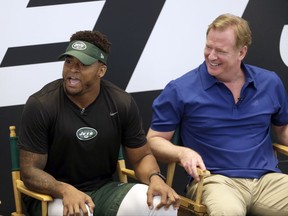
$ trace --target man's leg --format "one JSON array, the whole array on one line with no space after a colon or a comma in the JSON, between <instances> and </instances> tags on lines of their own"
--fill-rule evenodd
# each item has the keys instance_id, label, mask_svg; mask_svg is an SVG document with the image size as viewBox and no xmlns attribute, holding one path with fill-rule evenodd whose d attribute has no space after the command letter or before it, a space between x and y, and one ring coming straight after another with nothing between
<instances>
[{"instance_id":1,"label":"man's leg","mask_svg":"<svg viewBox=\"0 0 288 216\"><path fill-rule=\"evenodd\" d=\"M276 173L271 173L265 175L261 178L255 183L255 188L253 192L254 197L253 200L253 204L251 210L252 215L271 216L271 215L284 216L288 216L288 175L284 174Z\"/></svg>"},{"instance_id":2,"label":"man's leg","mask_svg":"<svg viewBox=\"0 0 288 216\"><path fill-rule=\"evenodd\" d=\"M175 210L172 205L167 209L166 210L163 206L161 209L156 209L156 207L161 201L161 200L160 196L155 196L153 200L154 209L149 209L148 205L147 204L147 194L148 186L143 184L135 184L129 191L122 201L117 213L117 216L136 216L134 215L141 216L172 216L176 216L177 214L177 210Z\"/></svg>"},{"instance_id":3,"label":"man's leg","mask_svg":"<svg viewBox=\"0 0 288 216\"><path fill-rule=\"evenodd\" d=\"M63 206L62 199L55 199L51 202L49 202L48 207L48 216L63 216ZM90 213L89 208L86 204L86 207L89 213L89 216L93 216L93 213Z\"/></svg>"},{"instance_id":4,"label":"man's leg","mask_svg":"<svg viewBox=\"0 0 288 216\"><path fill-rule=\"evenodd\" d=\"M159 196L155 196L153 200L154 209L149 209L147 202L147 194L148 186L143 184L127 184L112 182L114 183L109 183L98 190L86 193L93 199L95 204L94 215L125 216L177 216L177 211L171 205L167 210L163 207L157 211L155 208L160 202L161 200ZM63 205L61 199L55 199L53 203L49 204L48 210L49 212L48 216L54 216L63 215Z\"/></svg>"},{"instance_id":5,"label":"man's leg","mask_svg":"<svg viewBox=\"0 0 288 216\"><path fill-rule=\"evenodd\" d=\"M234 216L246 216L246 203L250 201L249 194L249 188L245 188L245 184L240 186L234 180L221 175L213 175L206 178L205 179L203 187L203 194L202 199L203 203L207 206L207 211L210 216L217 216L222 215L229 216L233 215ZM187 186L187 196L191 198L195 196L196 184L192 182L191 186Z\"/></svg>"}]
</instances>

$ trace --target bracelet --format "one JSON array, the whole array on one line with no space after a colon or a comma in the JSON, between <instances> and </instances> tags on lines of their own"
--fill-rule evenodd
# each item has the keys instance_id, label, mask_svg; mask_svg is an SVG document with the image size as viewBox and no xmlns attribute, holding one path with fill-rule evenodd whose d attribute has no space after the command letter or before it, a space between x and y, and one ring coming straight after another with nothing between
<instances>
[{"instance_id":1,"label":"bracelet","mask_svg":"<svg viewBox=\"0 0 288 216\"><path fill-rule=\"evenodd\" d=\"M151 177L152 177L156 175L160 177L164 182L166 182L166 178L159 172L154 172L156 173L152 173L149 177L149 182L151 182Z\"/></svg>"}]
</instances>

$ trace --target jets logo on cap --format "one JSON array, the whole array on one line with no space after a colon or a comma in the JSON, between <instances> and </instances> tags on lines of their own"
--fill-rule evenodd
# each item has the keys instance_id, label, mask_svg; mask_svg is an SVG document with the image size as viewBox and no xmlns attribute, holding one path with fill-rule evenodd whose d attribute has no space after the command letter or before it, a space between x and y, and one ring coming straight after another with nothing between
<instances>
[{"instance_id":1,"label":"jets logo on cap","mask_svg":"<svg viewBox=\"0 0 288 216\"><path fill-rule=\"evenodd\" d=\"M77 41L73 43L71 47L76 50L84 50L88 47L87 46L84 42L80 41Z\"/></svg>"}]
</instances>

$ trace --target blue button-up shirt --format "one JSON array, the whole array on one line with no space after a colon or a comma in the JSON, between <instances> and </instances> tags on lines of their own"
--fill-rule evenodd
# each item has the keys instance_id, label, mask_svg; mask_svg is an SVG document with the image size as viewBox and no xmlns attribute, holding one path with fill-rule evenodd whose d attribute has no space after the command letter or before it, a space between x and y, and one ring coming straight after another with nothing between
<instances>
[{"instance_id":1,"label":"blue button-up shirt","mask_svg":"<svg viewBox=\"0 0 288 216\"><path fill-rule=\"evenodd\" d=\"M286 91L279 77L274 72L253 66L244 64L241 65L245 74L246 80L241 90L241 95L239 100L236 104L230 90L222 83L209 74L205 62L197 68L187 73L181 77L170 82L156 99L153 104L153 115L151 129L158 131L170 131L175 130L178 125L180 125L183 144L198 152L202 157L206 166L211 172L233 177L258 178L268 172L281 172L277 167L278 162L274 155L270 135L271 123L277 125L283 125L288 123L288 104Z\"/></svg>"}]
</instances>

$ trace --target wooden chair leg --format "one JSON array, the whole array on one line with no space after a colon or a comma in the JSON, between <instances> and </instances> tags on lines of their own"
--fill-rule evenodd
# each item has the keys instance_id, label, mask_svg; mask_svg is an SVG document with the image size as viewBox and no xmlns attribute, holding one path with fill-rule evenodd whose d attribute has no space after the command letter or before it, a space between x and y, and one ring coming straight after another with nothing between
<instances>
[{"instance_id":1,"label":"wooden chair leg","mask_svg":"<svg viewBox=\"0 0 288 216\"><path fill-rule=\"evenodd\" d=\"M17 189L15 179L19 179L20 177L20 172L12 172L13 188L15 204L16 212L14 212L10 215L17 216L24 216L24 214L22 214L22 207L21 198L21 194Z\"/></svg>"},{"instance_id":2,"label":"wooden chair leg","mask_svg":"<svg viewBox=\"0 0 288 216\"><path fill-rule=\"evenodd\" d=\"M47 216L48 214L48 203L46 201L42 201L41 203L42 211L42 216Z\"/></svg>"}]
</instances>

